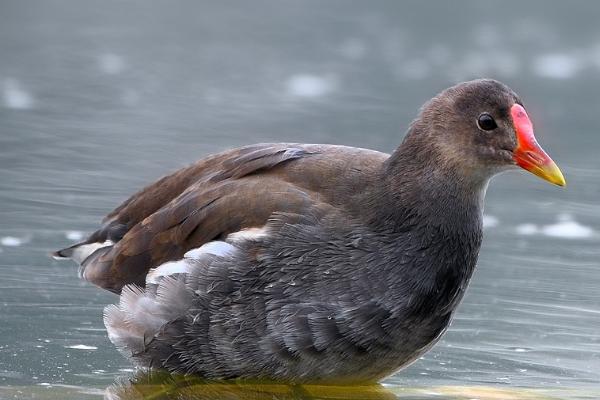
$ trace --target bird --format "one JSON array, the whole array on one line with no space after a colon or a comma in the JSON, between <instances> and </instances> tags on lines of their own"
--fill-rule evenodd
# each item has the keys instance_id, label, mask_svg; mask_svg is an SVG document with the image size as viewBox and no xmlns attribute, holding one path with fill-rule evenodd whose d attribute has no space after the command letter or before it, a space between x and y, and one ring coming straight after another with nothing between
<instances>
[{"instance_id":1,"label":"bird","mask_svg":"<svg viewBox=\"0 0 600 400\"><path fill-rule=\"evenodd\" d=\"M119 295L119 301L104 308L104 322L111 342L137 366L212 379L262 379L299 383L329 383L342 384L376 382L411 364L429 350L448 328L475 269L481 244L484 197L490 178L499 173L520 167L558 186L566 185L561 171L535 140L532 123L519 96L505 84L488 78L460 83L443 91L424 104L392 154L341 145L280 143L256 144L210 155L141 189L104 218L101 227L82 242L54 253L55 258L69 258L79 263L81 278Z\"/></svg>"}]
</instances>

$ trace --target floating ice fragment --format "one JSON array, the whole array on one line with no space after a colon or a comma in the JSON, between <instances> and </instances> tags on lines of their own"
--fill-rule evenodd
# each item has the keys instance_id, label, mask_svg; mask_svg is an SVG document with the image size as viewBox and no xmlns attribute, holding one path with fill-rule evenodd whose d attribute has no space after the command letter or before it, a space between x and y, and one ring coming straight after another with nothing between
<instances>
[{"instance_id":1,"label":"floating ice fragment","mask_svg":"<svg viewBox=\"0 0 600 400\"><path fill-rule=\"evenodd\" d=\"M574 77L575 75L580 69L582 65L581 60L571 55L558 53L551 54L546 54L538 57L533 63L533 72L542 77L554 79L568 79Z\"/></svg>"},{"instance_id":2,"label":"floating ice fragment","mask_svg":"<svg viewBox=\"0 0 600 400\"><path fill-rule=\"evenodd\" d=\"M7 237L3 237L0 239L0 243L4 246L13 247L17 247L23 244L24 240L16 237L9 236L5 236Z\"/></svg>"},{"instance_id":3,"label":"floating ice fragment","mask_svg":"<svg viewBox=\"0 0 600 400\"><path fill-rule=\"evenodd\" d=\"M521 235L533 235L539 232L539 227L534 224L530 223L527 223L519 225L516 228L516 232Z\"/></svg>"},{"instance_id":4,"label":"floating ice fragment","mask_svg":"<svg viewBox=\"0 0 600 400\"><path fill-rule=\"evenodd\" d=\"M125 66L123 59L118 55L111 53L107 53L99 56L99 66L102 71L103 72L110 75L114 75L118 74L122 72Z\"/></svg>"},{"instance_id":5,"label":"floating ice fragment","mask_svg":"<svg viewBox=\"0 0 600 400\"><path fill-rule=\"evenodd\" d=\"M68 231L65 233L65 237L70 240L74 241L78 241L82 239L84 235L83 232L79 231Z\"/></svg>"},{"instance_id":6,"label":"floating ice fragment","mask_svg":"<svg viewBox=\"0 0 600 400\"><path fill-rule=\"evenodd\" d=\"M95 346L91 346L80 344L75 345L65 346L66 348L82 350L97 350L97 347Z\"/></svg>"},{"instance_id":7,"label":"floating ice fragment","mask_svg":"<svg viewBox=\"0 0 600 400\"><path fill-rule=\"evenodd\" d=\"M558 221L554 224L546 225L541 228L541 231L544 235L552 237L557 237L569 239L588 238L593 236L594 232L592 228L583 225L574 220L573 217L567 214L563 214L558 217Z\"/></svg>"},{"instance_id":8,"label":"floating ice fragment","mask_svg":"<svg viewBox=\"0 0 600 400\"><path fill-rule=\"evenodd\" d=\"M483 215L483 227L486 228L491 228L496 227L499 223L499 221L497 217L490 215Z\"/></svg>"},{"instance_id":9,"label":"floating ice fragment","mask_svg":"<svg viewBox=\"0 0 600 400\"><path fill-rule=\"evenodd\" d=\"M298 74L290 77L286 84L288 94L298 97L315 98L323 96L333 91L335 85L332 79L330 78L307 74Z\"/></svg>"},{"instance_id":10,"label":"floating ice fragment","mask_svg":"<svg viewBox=\"0 0 600 400\"><path fill-rule=\"evenodd\" d=\"M3 84L3 88L2 93L4 106L10 109L18 109L23 110L32 108L34 103L32 95L22 88L20 84L17 80L13 79L6 79Z\"/></svg>"}]
</instances>

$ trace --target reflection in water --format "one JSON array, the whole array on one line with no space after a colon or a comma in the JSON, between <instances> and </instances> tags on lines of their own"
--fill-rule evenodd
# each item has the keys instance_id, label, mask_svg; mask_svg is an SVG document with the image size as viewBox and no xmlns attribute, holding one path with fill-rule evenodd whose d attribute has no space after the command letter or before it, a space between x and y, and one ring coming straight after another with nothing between
<instances>
[{"instance_id":1,"label":"reflection in water","mask_svg":"<svg viewBox=\"0 0 600 400\"><path fill-rule=\"evenodd\" d=\"M250 400L275 399L283 400L292 399L354 399L377 400L391 400L397 398L393 392L378 384L363 386L290 385L275 383L240 382L235 381L227 382L210 382L197 377L189 376L173 375L157 372L139 374L129 382L116 384L108 389L104 398L111 400L172 399L200 400L207 399Z\"/></svg>"},{"instance_id":2,"label":"reflection in water","mask_svg":"<svg viewBox=\"0 0 600 400\"><path fill-rule=\"evenodd\" d=\"M223 382L207 381L199 377L176 375L156 371L140 373L128 381L115 384L107 389L105 395L105 400L214 400L218 399L237 400L293 400L316 399L339 400L457 400L469 399L490 400L547 400L556 399L552 394L534 390L510 389L503 389L481 386L449 386L429 388L405 388L393 385L385 386L379 384L354 386L312 385L289 385L273 382L263 382L235 381Z\"/></svg>"}]
</instances>

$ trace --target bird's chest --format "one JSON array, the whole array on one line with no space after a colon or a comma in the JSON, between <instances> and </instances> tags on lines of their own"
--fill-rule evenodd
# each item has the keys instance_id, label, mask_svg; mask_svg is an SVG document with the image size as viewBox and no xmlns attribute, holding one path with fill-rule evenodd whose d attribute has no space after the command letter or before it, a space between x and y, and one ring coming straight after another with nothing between
<instances>
[{"instance_id":1,"label":"bird's chest","mask_svg":"<svg viewBox=\"0 0 600 400\"><path fill-rule=\"evenodd\" d=\"M405 331L419 330L425 332L430 332L434 337L449 324L451 315L462 299L475 268L481 241L478 231L462 232L435 231L422 234L404 242L397 255L386 269L387 279L390 285L385 299L393 310L394 322Z\"/></svg>"}]
</instances>

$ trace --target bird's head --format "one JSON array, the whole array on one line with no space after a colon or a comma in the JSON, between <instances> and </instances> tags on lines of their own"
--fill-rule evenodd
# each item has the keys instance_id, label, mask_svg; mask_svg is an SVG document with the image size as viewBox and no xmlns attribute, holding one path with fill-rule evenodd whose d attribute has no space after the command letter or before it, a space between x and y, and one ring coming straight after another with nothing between
<instances>
[{"instance_id":1,"label":"bird's head","mask_svg":"<svg viewBox=\"0 0 600 400\"><path fill-rule=\"evenodd\" d=\"M439 162L441 168L450 168L457 169L466 177L472 176L487 179L497 173L509 169L520 167L556 185L565 186L565 180L560 170L554 162L536 141L532 124L519 97L507 86L495 80L483 79L459 84L443 91L423 106L419 117L413 124L405 141L410 146L412 142L426 142L427 146L418 146L432 153L432 162ZM424 153L415 156L426 157Z\"/></svg>"}]
</instances>

